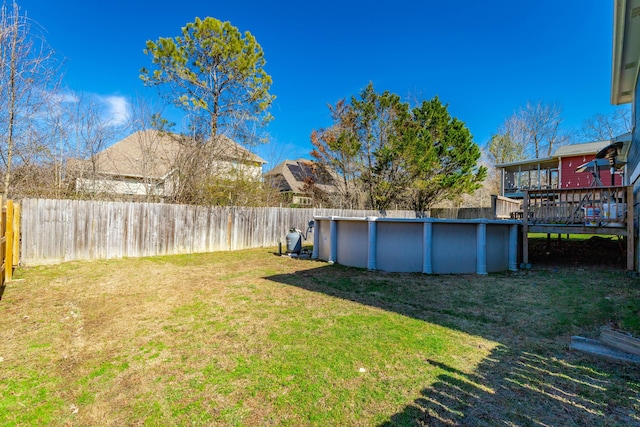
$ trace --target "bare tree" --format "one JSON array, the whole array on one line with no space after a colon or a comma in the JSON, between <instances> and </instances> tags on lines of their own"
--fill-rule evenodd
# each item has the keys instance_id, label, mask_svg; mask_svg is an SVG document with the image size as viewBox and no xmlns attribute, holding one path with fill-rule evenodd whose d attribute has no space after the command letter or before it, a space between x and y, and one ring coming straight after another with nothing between
<instances>
[{"instance_id":1,"label":"bare tree","mask_svg":"<svg viewBox=\"0 0 640 427\"><path fill-rule=\"evenodd\" d=\"M505 121L501 127L502 131L497 134L507 135L514 140L516 146L524 147L526 156L530 158L538 158L551 156L556 148L567 142L567 135L561 130L562 116L562 111L560 107L554 104L550 105L539 101L535 103L528 102Z\"/></svg>"},{"instance_id":2,"label":"bare tree","mask_svg":"<svg viewBox=\"0 0 640 427\"><path fill-rule=\"evenodd\" d=\"M66 113L68 117L68 143L73 153L75 153L74 159L70 159L71 163L70 167L75 177L82 179L86 190L91 190L84 194L97 198L101 192L98 185L99 175L99 170L98 166L100 153L111 144L123 135L124 122L114 120L110 117L106 103L102 99L86 94L79 94L74 96L72 102L68 103L68 107Z\"/></svg>"},{"instance_id":3,"label":"bare tree","mask_svg":"<svg viewBox=\"0 0 640 427\"><path fill-rule=\"evenodd\" d=\"M27 156L42 156L43 133L37 127L42 124L43 118L52 108L51 104L55 101L60 74L59 63L42 35L34 30L26 15L21 15L17 3L13 2L9 5L4 4L0 10L0 133L3 137L0 153L3 171L2 196L8 198L11 194L12 173L16 165L24 167L37 162L38 158L27 159Z\"/></svg>"},{"instance_id":4,"label":"bare tree","mask_svg":"<svg viewBox=\"0 0 640 427\"><path fill-rule=\"evenodd\" d=\"M632 128L631 110L629 105L617 107L608 114L598 113L583 122L581 129L577 133L578 138L585 141L603 141L610 140L620 135L631 132Z\"/></svg>"},{"instance_id":5,"label":"bare tree","mask_svg":"<svg viewBox=\"0 0 640 427\"><path fill-rule=\"evenodd\" d=\"M361 144L354 131L356 118L355 112L344 99L337 102L334 106L328 105L334 123L331 127L313 131L311 135L311 141L314 148L311 154L319 163L336 172L341 182L336 187L339 200L333 201L335 206L352 209L359 209L364 207L362 191L358 181L359 174L358 159L358 154L361 148Z\"/></svg>"},{"instance_id":6,"label":"bare tree","mask_svg":"<svg viewBox=\"0 0 640 427\"><path fill-rule=\"evenodd\" d=\"M133 102L130 115L126 127L134 140L135 148L135 159L130 160L135 162L144 188L144 202L155 202L164 200L166 193L169 189L165 187L165 183L160 176L173 167L175 160L175 153L162 143L159 137L169 133L168 129L173 125L162 118L162 107L141 97L137 97Z\"/></svg>"},{"instance_id":7,"label":"bare tree","mask_svg":"<svg viewBox=\"0 0 640 427\"><path fill-rule=\"evenodd\" d=\"M519 120L512 116L503 123L495 134L491 138L486 147L486 151L489 159L493 164L511 162L526 159L526 146L524 141L520 138L516 139L515 135L520 136L521 132Z\"/></svg>"}]
</instances>

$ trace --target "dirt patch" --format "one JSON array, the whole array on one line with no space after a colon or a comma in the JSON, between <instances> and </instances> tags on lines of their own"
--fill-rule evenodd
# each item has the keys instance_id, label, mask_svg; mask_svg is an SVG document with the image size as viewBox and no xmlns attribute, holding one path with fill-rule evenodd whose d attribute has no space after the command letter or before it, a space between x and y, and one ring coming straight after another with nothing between
<instances>
[{"instance_id":1,"label":"dirt patch","mask_svg":"<svg viewBox=\"0 0 640 427\"><path fill-rule=\"evenodd\" d=\"M552 235L552 239L541 238L529 239L529 261L534 264L553 265L598 266L618 267L622 269L626 268L626 240L616 237L602 237L594 236L587 239L572 238L568 239L564 235L561 239Z\"/></svg>"}]
</instances>

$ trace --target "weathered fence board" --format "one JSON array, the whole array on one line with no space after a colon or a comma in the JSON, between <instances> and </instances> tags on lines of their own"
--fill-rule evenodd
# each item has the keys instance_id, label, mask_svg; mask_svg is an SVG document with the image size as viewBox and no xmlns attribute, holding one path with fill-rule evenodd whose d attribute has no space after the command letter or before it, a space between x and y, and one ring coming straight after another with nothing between
<instances>
[{"instance_id":1,"label":"weathered fence board","mask_svg":"<svg viewBox=\"0 0 640 427\"><path fill-rule=\"evenodd\" d=\"M266 246L275 246L291 226L304 228L313 215L373 214L370 212L354 212L305 209L202 207L161 204L145 204L128 202L94 202L67 200L28 199L23 201L23 228L21 261L25 265L31 265L76 260L102 259L230 250Z\"/></svg>"},{"instance_id":2,"label":"weathered fence board","mask_svg":"<svg viewBox=\"0 0 640 427\"><path fill-rule=\"evenodd\" d=\"M154 204L123 202L36 199L26 199L21 202L22 217L21 264L26 265L48 264L74 260L88 260L221 251L260 247L275 247L284 237L290 227L296 227L304 231L309 220L316 216L381 216L377 211L361 211L337 209L248 208L232 207L204 207L168 204ZM388 211L387 217L415 217L415 213L411 211ZM456 210L455 217L459 217L463 210ZM438 211L437 216L442 218L445 213ZM474 214L484 214L478 210Z\"/></svg>"}]
</instances>

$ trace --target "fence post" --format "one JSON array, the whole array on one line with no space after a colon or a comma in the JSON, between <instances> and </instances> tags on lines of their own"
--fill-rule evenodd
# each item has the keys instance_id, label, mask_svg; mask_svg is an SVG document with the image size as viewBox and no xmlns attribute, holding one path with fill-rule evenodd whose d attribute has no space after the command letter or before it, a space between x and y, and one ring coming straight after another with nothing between
<instances>
[{"instance_id":1,"label":"fence post","mask_svg":"<svg viewBox=\"0 0 640 427\"><path fill-rule=\"evenodd\" d=\"M230 211L228 215L227 230L227 242L228 250L231 250L232 248L232 212Z\"/></svg>"},{"instance_id":2,"label":"fence post","mask_svg":"<svg viewBox=\"0 0 640 427\"><path fill-rule=\"evenodd\" d=\"M4 286L6 279L6 271L7 267L6 258L6 237L5 233L6 225L6 210L3 203L3 199L0 195L0 287Z\"/></svg>"},{"instance_id":3,"label":"fence post","mask_svg":"<svg viewBox=\"0 0 640 427\"><path fill-rule=\"evenodd\" d=\"M6 221L4 225L3 223L4 232L6 236L6 245L4 261L5 265L5 281L9 281L12 279L13 263L13 201L9 199L6 202Z\"/></svg>"},{"instance_id":4,"label":"fence post","mask_svg":"<svg viewBox=\"0 0 640 427\"><path fill-rule=\"evenodd\" d=\"M21 210L21 205L18 203L14 203L13 208L13 222L12 226L13 230L13 254L12 267L16 267L19 265L20 245L20 232Z\"/></svg>"}]
</instances>

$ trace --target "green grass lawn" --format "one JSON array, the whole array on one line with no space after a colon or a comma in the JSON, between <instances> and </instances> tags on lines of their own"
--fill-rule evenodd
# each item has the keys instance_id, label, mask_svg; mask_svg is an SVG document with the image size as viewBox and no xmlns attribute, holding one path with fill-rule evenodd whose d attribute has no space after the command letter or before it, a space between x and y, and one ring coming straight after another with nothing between
<instances>
[{"instance_id":1,"label":"green grass lawn","mask_svg":"<svg viewBox=\"0 0 640 427\"><path fill-rule=\"evenodd\" d=\"M621 426L640 424L640 367L596 358L568 350L570 335L596 337L601 326L611 324L640 335L640 281L615 270L562 267L503 274L450 276L382 273L274 256L272 250L260 250L67 264L19 270L0 301L0 417L3 425L132 425L165 426L169 425L410 426L416 425Z\"/></svg>"},{"instance_id":2,"label":"green grass lawn","mask_svg":"<svg viewBox=\"0 0 640 427\"><path fill-rule=\"evenodd\" d=\"M593 237L602 237L601 235L591 234L570 234L569 237L570 239L579 240L587 240ZM535 238L541 239L542 238L547 238L547 233L528 233L528 236L530 239ZM555 239L559 238L563 239L567 239L567 234L550 233L550 238Z\"/></svg>"}]
</instances>

